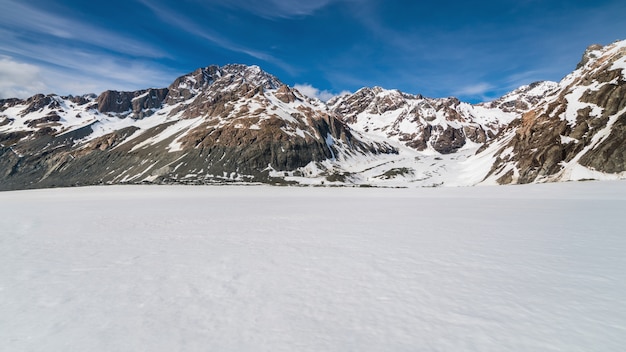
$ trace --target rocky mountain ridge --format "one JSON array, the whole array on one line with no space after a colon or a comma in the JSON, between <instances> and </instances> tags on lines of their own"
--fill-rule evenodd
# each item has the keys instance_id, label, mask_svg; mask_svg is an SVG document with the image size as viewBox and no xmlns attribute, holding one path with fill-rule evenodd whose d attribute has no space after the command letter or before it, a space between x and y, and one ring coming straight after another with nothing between
<instances>
[{"instance_id":1,"label":"rocky mountain ridge","mask_svg":"<svg viewBox=\"0 0 626 352\"><path fill-rule=\"evenodd\" d=\"M72 96L38 95L24 100L10 99L0 100L0 190L98 184L133 183L168 183L199 184L233 182L286 184L364 185L398 187L519 183L573 180L582 178L613 179L625 177L625 123L626 42L617 42L605 47L593 46L588 49L577 69L560 82L538 82L518 89L492 102L471 105L454 98L436 99L375 87L336 97L326 103L307 97L256 66L234 65L204 67L178 78L169 87L128 92L106 91L99 95Z\"/></svg>"},{"instance_id":2,"label":"rocky mountain ridge","mask_svg":"<svg viewBox=\"0 0 626 352\"><path fill-rule=\"evenodd\" d=\"M210 66L181 77L166 89L152 89L135 92L106 91L99 96L67 97L38 95L22 101L13 99L0 101L0 187L4 189L94 184L149 182L162 183L270 182L286 182L277 170L290 172L316 162L334 162L342 158L359 155L369 156L384 153L397 153L396 149L384 142L371 141L346 127L336 116L328 113L322 103L308 98L256 67L229 65L224 67Z\"/></svg>"},{"instance_id":3,"label":"rocky mountain ridge","mask_svg":"<svg viewBox=\"0 0 626 352\"><path fill-rule=\"evenodd\" d=\"M626 42L618 42L605 47L594 45L588 48L576 70L562 80L557 88L503 131L499 139L482 151L495 159L486 179L495 179L497 183L521 183L574 180L588 178L624 178L626 168Z\"/></svg>"},{"instance_id":4,"label":"rocky mountain ridge","mask_svg":"<svg viewBox=\"0 0 626 352\"><path fill-rule=\"evenodd\" d=\"M522 87L493 102L472 105L461 101L454 97L434 99L411 95L395 90L388 90L378 87L361 89L355 93L334 98L328 102L329 108L340 116L352 129L374 134L400 142L419 151L430 149L443 154L453 153L469 142L481 144L493 139L498 132L522 113L528 110L539 100L556 88L557 84L553 82L537 82L529 86Z\"/></svg>"}]
</instances>

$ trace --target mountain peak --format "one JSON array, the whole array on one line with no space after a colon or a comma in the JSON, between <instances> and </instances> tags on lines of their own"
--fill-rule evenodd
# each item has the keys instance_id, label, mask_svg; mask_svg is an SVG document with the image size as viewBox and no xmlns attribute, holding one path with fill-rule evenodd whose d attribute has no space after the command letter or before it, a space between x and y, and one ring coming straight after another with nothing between
<instances>
[{"instance_id":1,"label":"mountain peak","mask_svg":"<svg viewBox=\"0 0 626 352\"><path fill-rule=\"evenodd\" d=\"M223 76L229 74L243 78L243 82L246 83L258 86L262 86L266 89L276 89L284 84L279 79L263 70L259 66L255 65L250 66L242 64L229 64L222 67L220 70Z\"/></svg>"},{"instance_id":2,"label":"mountain peak","mask_svg":"<svg viewBox=\"0 0 626 352\"><path fill-rule=\"evenodd\" d=\"M571 180L586 178L617 179L626 177L626 40L605 46L590 46L578 68L560 82L536 82L519 88L491 103L469 104L454 98L426 98L376 86L334 98L325 103L307 98L257 66L237 64L202 67L177 78L168 88L139 90L134 92L105 91L100 96L66 97L39 94L26 100L10 99L0 100L0 170L8 170L0 176L0 189L9 189L107 183L203 183L236 181L359 184L391 186L468 185L479 183L520 183Z\"/></svg>"},{"instance_id":3,"label":"mountain peak","mask_svg":"<svg viewBox=\"0 0 626 352\"><path fill-rule=\"evenodd\" d=\"M601 54L602 48L603 50L603 46L599 44L594 44L589 46L588 46L583 55L580 62L577 64L576 68L579 69L583 67L591 60L598 58Z\"/></svg>"},{"instance_id":4,"label":"mountain peak","mask_svg":"<svg viewBox=\"0 0 626 352\"><path fill-rule=\"evenodd\" d=\"M493 108L497 107L506 112L522 112L526 111L535 105L542 99L556 90L559 86L558 82L548 81L538 81L520 87L491 102L477 104L483 106L487 106Z\"/></svg>"},{"instance_id":5,"label":"mountain peak","mask_svg":"<svg viewBox=\"0 0 626 352\"><path fill-rule=\"evenodd\" d=\"M216 85L213 90L218 89L222 91L232 91L242 84L246 84L263 89L276 89L283 84L278 78L264 71L257 65L250 66L242 64L229 64L221 67L216 65L213 65L197 69L195 71L179 77L169 86L169 94L166 102L169 104L176 104L194 97L211 86Z\"/></svg>"},{"instance_id":6,"label":"mountain peak","mask_svg":"<svg viewBox=\"0 0 626 352\"><path fill-rule=\"evenodd\" d=\"M608 60L615 60L623 57L626 51L626 39L621 41L617 41L608 45L604 46L599 44L594 44L589 46L585 51L581 59L576 68L577 70L585 67L586 66L592 66L599 60L603 61Z\"/></svg>"}]
</instances>

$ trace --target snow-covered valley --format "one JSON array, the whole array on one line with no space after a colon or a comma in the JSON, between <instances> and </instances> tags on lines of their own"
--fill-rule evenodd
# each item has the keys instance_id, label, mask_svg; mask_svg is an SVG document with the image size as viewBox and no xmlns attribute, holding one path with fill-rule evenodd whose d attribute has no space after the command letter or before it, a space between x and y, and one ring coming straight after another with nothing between
<instances>
[{"instance_id":1,"label":"snow-covered valley","mask_svg":"<svg viewBox=\"0 0 626 352\"><path fill-rule=\"evenodd\" d=\"M8 351L619 351L626 345L626 236L626 181L607 181L461 188L386 189L243 186L116 186L0 192L0 349Z\"/></svg>"}]
</instances>

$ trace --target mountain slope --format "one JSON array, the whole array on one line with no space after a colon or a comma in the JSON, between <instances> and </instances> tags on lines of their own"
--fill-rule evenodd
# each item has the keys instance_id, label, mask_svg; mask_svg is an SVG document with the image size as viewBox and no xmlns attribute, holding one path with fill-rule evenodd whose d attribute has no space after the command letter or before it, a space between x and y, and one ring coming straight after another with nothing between
<instances>
[{"instance_id":1,"label":"mountain slope","mask_svg":"<svg viewBox=\"0 0 626 352\"><path fill-rule=\"evenodd\" d=\"M611 179L626 177L626 40L603 47L595 45L588 48L576 70L562 80L555 90L533 108L511 123L498 139L492 142L478 157L493 157L493 164L486 179L498 183L521 183L575 180L588 178Z\"/></svg>"},{"instance_id":2,"label":"mountain slope","mask_svg":"<svg viewBox=\"0 0 626 352\"><path fill-rule=\"evenodd\" d=\"M589 179L626 178L626 40L603 47L591 46L576 70L559 82L539 82L519 88L495 101L472 105L453 98L429 98L376 87L337 97L326 103L306 97L256 66L234 65L204 67L178 78L169 87L128 92L106 91L99 95L72 96L36 95L25 100L11 99L0 100L0 190L117 183L198 184L233 182L362 185L397 187L523 183Z\"/></svg>"},{"instance_id":3,"label":"mountain slope","mask_svg":"<svg viewBox=\"0 0 626 352\"><path fill-rule=\"evenodd\" d=\"M554 82L538 82L530 86L522 87L492 103L472 105L462 102L455 98L434 99L411 95L395 90L388 90L378 87L362 89L353 94L345 95L333 99L328 102L329 108L340 115L349 126L358 131L388 138L420 151L431 150L444 154L454 153L468 143L482 144L492 139L504 127L523 112L527 110L556 86Z\"/></svg>"},{"instance_id":4,"label":"mountain slope","mask_svg":"<svg viewBox=\"0 0 626 352\"><path fill-rule=\"evenodd\" d=\"M153 89L136 92L105 92L97 98L90 96L80 97L36 96L24 101L6 100L1 102L0 137L0 151L1 189L60 186L84 184L135 182L180 183L204 183L230 181L274 182L273 172L293 170L311 163L379 153L396 153L395 149L383 142L373 142L351 131L319 102L307 98L256 67L229 65L224 67L210 66L179 78L167 89Z\"/></svg>"}]
</instances>

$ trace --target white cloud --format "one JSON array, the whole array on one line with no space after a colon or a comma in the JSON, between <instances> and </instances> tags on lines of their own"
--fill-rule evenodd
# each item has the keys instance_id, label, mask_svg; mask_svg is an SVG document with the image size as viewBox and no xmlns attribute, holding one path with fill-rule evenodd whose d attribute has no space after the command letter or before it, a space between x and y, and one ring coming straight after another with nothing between
<instances>
[{"instance_id":1,"label":"white cloud","mask_svg":"<svg viewBox=\"0 0 626 352\"><path fill-rule=\"evenodd\" d=\"M130 34L121 34L107 28L101 28L81 18L73 18L66 14L58 14L46 12L31 5L11 0L1 0L7 2L6 11L0 11L0 97L26 97L38 93L74 94L99 93L107 89L126 90L136 90L155 86L162 87L169 85L179 73L145 58L167 57L163 51L151 45L132 38ZM60 42L51 37L62 38Z\"/></svg>"},{"instance_id":2,"label":"white cloud","mask_svg":"<svg viewBox=\"0 0 626 352\"><path fill-rule=\"evenodd\" d=\"M16 62L12 58L6 57L0 57L0 98L25 98L38 93L42 93L48 88L43 82L40 75L40 68L30 64Z\"/></svg>"},{"instance_id":3,"label":"white cloud","mask_svg":"<svg viewBox=\"0 0 626 352\"><path fill-rule=\"evenodd\" d=\"M494 88L491 84L482 82L482 83L473 84L465 86L459 89L454 92L455 95L464 96L484 96L486 93Z\"/></svg>"},{"instance_id":4,"label":"white cloud","mask_svg":"<svg viewBox=\"0 0 626 352\"><path fill-rule=\"evenodd\" d=\"M139 60L123 60L100 55L96 53L82 52L73 56L54 51L54 48L38 48L44 59L35 65L6 56L0 56L0 98L16 97L23 98L39 93L53 93L61 95L79 95L89 93L100 93L106 89L130 91L152 87L157 88L166 87L179 75L185 73L154 65L146 64Z\"/></svg>"},{"instance_id":5,"label":"white cloud","mask_svg":"<svg viewBox=\"0 0 626 352\"><path fill-rule=\"evenodd\" d=\"M303 94L311 98L315 98L325 102L336 96L351 93L347 91L343 91L339 94L335 94L327 90L320 90L316 88L309 84L295 84L293 87Z\"/></svg>"},{"instance_id":6,"label":"white cloud","mask_svg":"<svg viewBox=\"0 0 626 352\"><path fill-rule=\"evenodd\" d=\"M98 94L106 90L115 90L130 91L152 87L157 88L167 87L181 73L157 66L146 64L141 61L115 59L108 57L102 57L96 54L85 54L62 63L69 68L59 68L52 65L42 67L42 75L45 81L52 89L54 93L65 95L70 94L78 95L88 93L94 93Z\"/></svg>"}]
</instances>

